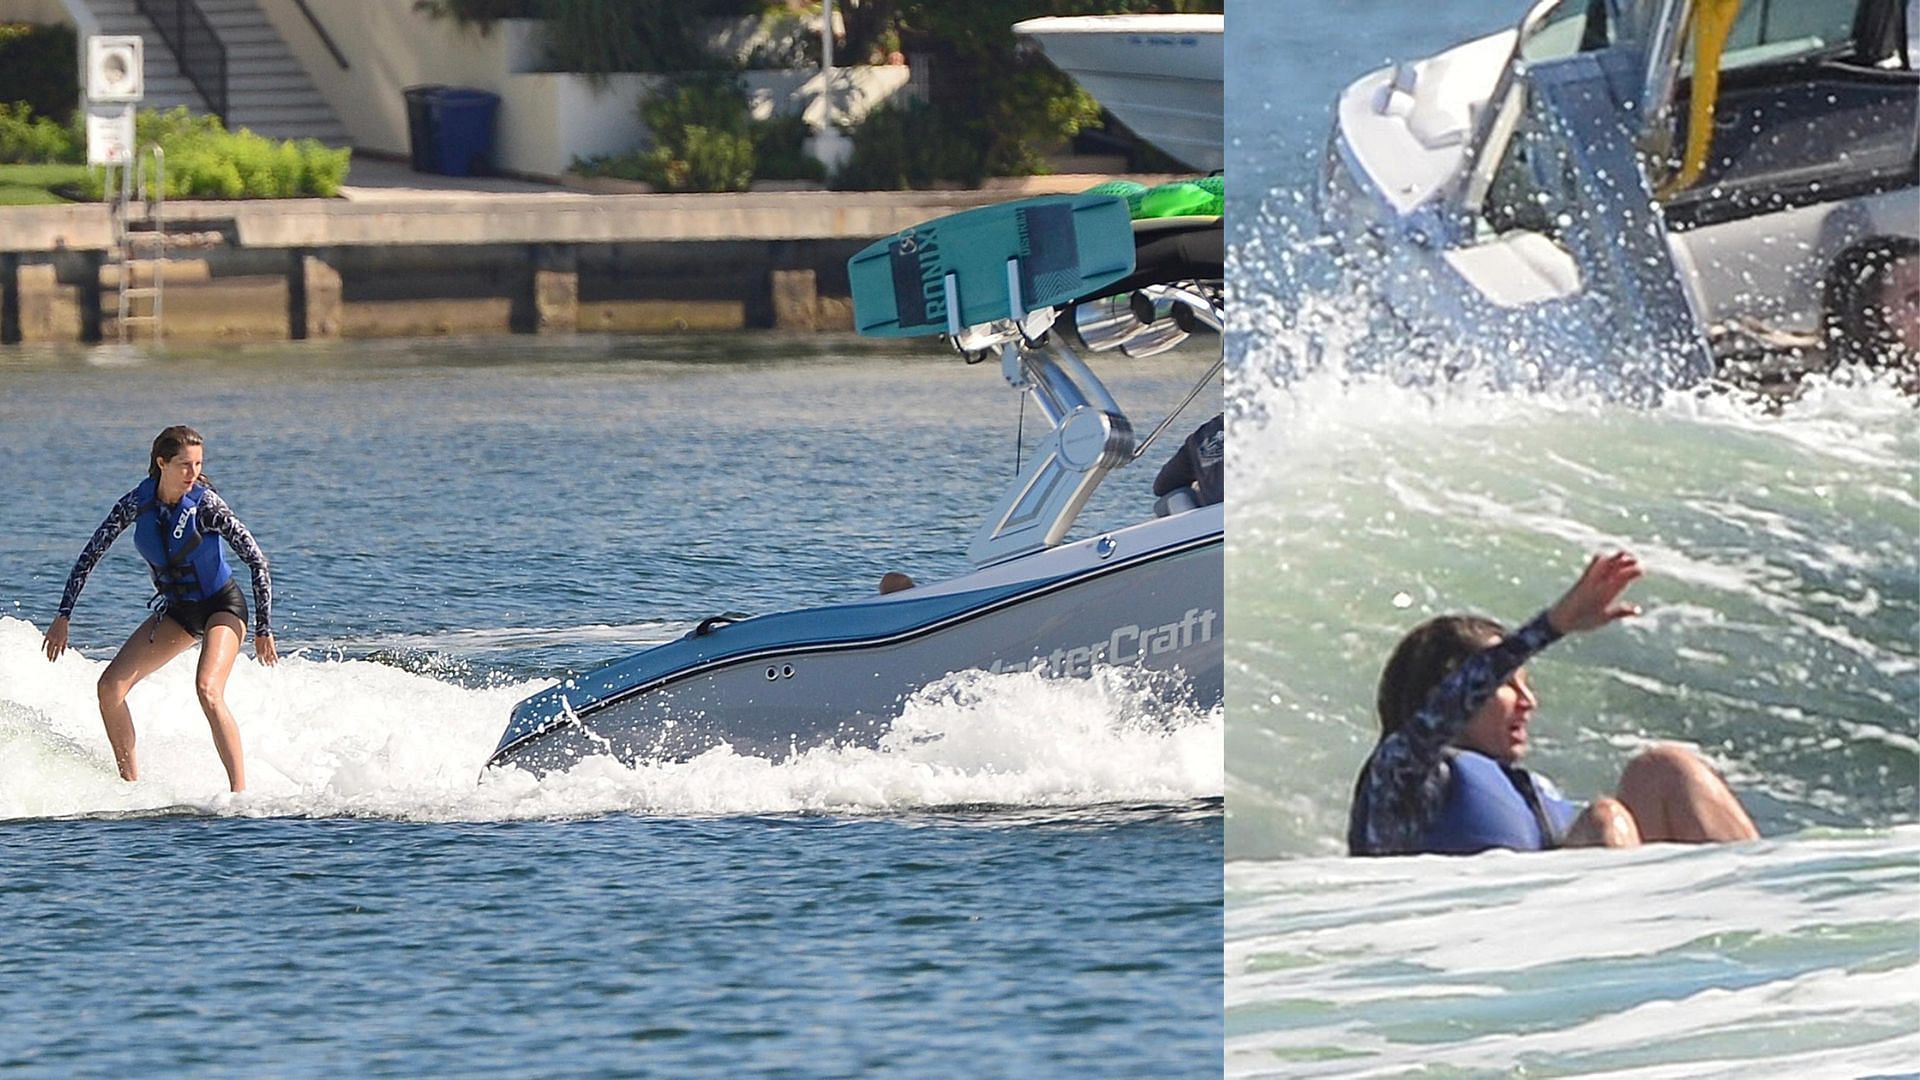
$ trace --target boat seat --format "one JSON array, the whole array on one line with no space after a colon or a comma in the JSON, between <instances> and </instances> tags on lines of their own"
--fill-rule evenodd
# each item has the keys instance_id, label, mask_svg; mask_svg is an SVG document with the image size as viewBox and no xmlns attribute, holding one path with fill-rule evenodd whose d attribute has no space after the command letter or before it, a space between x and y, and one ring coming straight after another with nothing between
<instances>
[{"instance_id":1,"label":"boat seat","mask_svg":"<svg viewBox=\"0 0 1920 1080\"><path fill-rule=\"evenodd\" d=\"M1200 504L1195 489L1189 485L1174 490L1158 498L1154 506L1155 517L1166 517L1198 508Z\"/></svg>"}]
</instances>

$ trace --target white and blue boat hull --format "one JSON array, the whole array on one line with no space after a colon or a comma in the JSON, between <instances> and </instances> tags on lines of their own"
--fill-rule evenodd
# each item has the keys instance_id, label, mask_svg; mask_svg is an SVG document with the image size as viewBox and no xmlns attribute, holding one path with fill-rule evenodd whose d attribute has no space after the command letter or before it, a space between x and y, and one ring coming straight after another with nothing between
<instances>
[{"instance_id":1,"label":"white and blue boat hull","mask_svg":"<svg viewBox=\"0 0 1920 1080\"><path fill-rule=\"evenodd\" d=\"M954 672L1036 670L1056 677L1087 677L1099 665L1131 666L1168 674L1165 691L1177 701L1210 705L1222 700L1222 508L1216 505L1159 519L979 570L958 579L883 597L747 619L678 639L564 682L521 702L489 763L545 772L563 769L586 757L609 756L625 763L686 760L723 744L740 753L777 760L820 745L877 745L914 693Z\"/></svg>"}]
</instances>

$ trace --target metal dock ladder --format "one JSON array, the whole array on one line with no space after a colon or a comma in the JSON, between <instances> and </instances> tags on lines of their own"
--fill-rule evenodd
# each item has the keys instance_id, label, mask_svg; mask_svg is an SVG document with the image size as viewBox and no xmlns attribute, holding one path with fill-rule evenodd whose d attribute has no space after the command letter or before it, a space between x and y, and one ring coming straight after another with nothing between
<instances>
[{"instance_id":1,"label":"metal dock ladder","mask_svg":"<svg viewBox=\"0 0 1920 1080\"><path fill-rule=\"evenodd\" d=\"M163 337L164 286L164 264L166 255L164 151L157 145L151 149L151 173L147 155L136 156L135 161L109 167L107 178L114 245L112 259L116 266L117 318L117 338L122 344L131 340L133 323L149 324L154 340ZM146 229L134 230L136 205ZM147 285L138 285L140 264L145 264ZM139 299L148 301L144 314L135 312ZM145 256L136 254L136 248L146 248Z\"/></svg>"}]
</instances>

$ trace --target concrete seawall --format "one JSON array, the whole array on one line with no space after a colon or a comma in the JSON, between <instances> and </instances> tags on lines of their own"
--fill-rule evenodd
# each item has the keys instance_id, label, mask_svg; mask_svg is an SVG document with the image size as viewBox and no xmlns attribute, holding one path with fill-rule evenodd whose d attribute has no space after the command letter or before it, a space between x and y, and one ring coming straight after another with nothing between
<instances>
[{"instance_id":1,"label":"concrete seawall","mask_svg":"<svg viewBox=\"0 0 1920 1080\"><path fill-rule=\"evenodd\" d=\"M987 190L915 192L773 192L697 195L458 191L360 194L354 199L226 202L177 201L164 206L164 260L150 219L133 221L127 282L136 288L163 279L163 336L183 340L251 340L463 334L764 328L803 331L851 328L846 259L874 239L958 210L1046 192L1077 191L1108 177L1060 175ZM122 268L107 206L0 207L0 344L116 340ZM130 314L145 314L149 300L129 294ZM129 322L130 336L151 336L153 324Z\"/></svg>"}]
</instances>

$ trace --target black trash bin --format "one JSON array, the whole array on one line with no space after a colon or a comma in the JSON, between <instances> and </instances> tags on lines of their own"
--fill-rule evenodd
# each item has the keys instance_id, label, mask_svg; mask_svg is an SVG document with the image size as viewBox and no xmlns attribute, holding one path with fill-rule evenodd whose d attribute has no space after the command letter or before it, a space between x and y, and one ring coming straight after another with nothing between
<instances>
[{"instance_id":1,"label":"black trash bin","mask_svg":"<svg viewBox=\"0 0 1920 1080\"><path fill-rule=\"evenodd\" d=\"M439 172L435 153L436 143L434 98L448 87L438 84L426 84L404 88L407 110L410 157L410 167L417 172Z\"/></svg>"},{"instance_id":2,"label":"black trash bin","mask_svg":"<svg viewBox=\"0 0 1920 1080\"><path fill-rule=\"evenodd\" d=\"M495 118L500 100L498 95L483 90L447 87L442 87L432 96L435 172L451 176L483 175L493 173L493 143Z\"/></svg>"}]
</instances>

